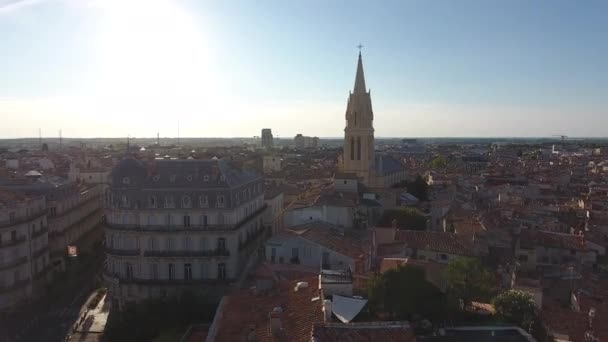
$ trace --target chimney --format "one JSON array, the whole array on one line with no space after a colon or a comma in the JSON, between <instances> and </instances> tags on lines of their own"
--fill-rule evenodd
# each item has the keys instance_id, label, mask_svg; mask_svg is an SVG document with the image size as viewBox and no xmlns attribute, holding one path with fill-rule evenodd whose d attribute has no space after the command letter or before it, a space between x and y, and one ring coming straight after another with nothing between
<instances>
[{"instance_id":1,"label":"chimney","mask_svg":"<svg viewBox=\"0 0 608 342\"><path fill-rule=\"evenodd\" d=\"M327 322L325 323L331 322L332 310L332 304L331 300L327 300L327 299L323 301L323 308L322 308L324 315L324 322Z\"/></svg>"},{"instance_id":2,"label":"chimney","mask_svg":"<svg viewBox=\"0 0 608 342\"><path fill-rule=\"evenodd\" d=\"M393 232L393 241L396 241L397 239L397 221L398 220L394 219L391 221L391 225Z\"/></svg>"},{"instance_id":3,"label":"chimney","mask_svg":"<svg viewBox=\"0 0 608 342\"><path fill-rule=\"evenodd\" d=\"M269 313L270 327L270 331L272 335L276 335L280 333L282 328L280 314L281 316L281 310L275 310L278 308L276 308L271 312Z\"/></svg>"},{"instance_id":4,"label":"chimney","mask_svg":"<svg viewBox=\"0 0 608 342\"><path fill-rule=\"evenodd\" d=\"M249 331L247 337L247 341L249 342L253 342L257 341L257 338L255 332L255 327L252 323L250 326L249 324Z\"/></svg>"}]
</instances>

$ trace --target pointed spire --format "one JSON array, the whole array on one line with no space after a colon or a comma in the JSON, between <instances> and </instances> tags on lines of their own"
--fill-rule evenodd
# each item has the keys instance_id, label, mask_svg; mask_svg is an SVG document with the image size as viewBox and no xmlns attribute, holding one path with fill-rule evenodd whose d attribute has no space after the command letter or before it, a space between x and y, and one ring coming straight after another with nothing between
<instances>
[{"instance_id":1,"label":"pointed spire","mask_svg":"<svg viewBox=\"0 0 608 342\"><path fill-rule=\"evenodd\" d=\"M355 83L353 91L353 93L357 94L358 93L364 93L366 92L366 88L364 75L363 68L361 51L359 51L358 62L356 74Z\"/></svg>"}]
</instances>

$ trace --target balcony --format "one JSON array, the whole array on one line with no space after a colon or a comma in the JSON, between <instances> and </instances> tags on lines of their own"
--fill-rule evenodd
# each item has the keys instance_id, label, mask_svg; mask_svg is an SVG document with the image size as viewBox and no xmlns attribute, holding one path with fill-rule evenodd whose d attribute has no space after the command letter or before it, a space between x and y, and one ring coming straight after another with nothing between
<instances>
[{"instance_id":1,"label":"balcony","mask_svg":"<svg viewBox=\"0 0 608 342\"><path fill-rule=\"evenodd\" d=\"M105 250L106 254L117 256L138 256L141 252L137 249L128 249L130 250L122 249L118 249L106 248Z\"/></svg>"},{"instance_id":2,"label":"balcony","mask_svg":"<svg viewBox=\"0 0 608 342\"><path fill-rule=\"evenodd\" d=\"M46 253L48 253L49 248L48 245L47 245L42 248L41 248L37 251L33 253L32 258L35 259L42 255Z\"/></svg>"},{"instance_id":3,"label":"balcony","mask_svg":"<svg viewBox=\"0 0 608 342\"><path fill-rule=\"evenodd\" d=\"M113 274L106 270L103 274L104 280L108 282L124 284L153 285L159 286L166 285L170 286L183 285L226 285L233 281L233 279L189 279L191 280L183 279L159 279L129 278L125 278L118 274Z\"/></svg>"},{"instance_id":4,"label":"balcony","mask_svg":"<svg viewBox=\"0 0 608 342\"><path fill-rule=\"evenodd\" d=\"M166 224L149 226L151 225L131 224L111 224L106 222L105 224L108 229L123 231L134 231L157 232L169 233L211 231L220 231L235 230L248 223L252 220L262 215L267 208L267 205L263 205L260 209L249 215L235 225L229 224L216 224L200 225L192 224L188 226L184 226L183 224L172 224L168 225ZM190 217L195 217L197 214Z\"/></svg>"},{"instance_id":5,"label":"balcony","mask_svg":"<svg viewBox=\"0 0 608 342\"><path fill-rule=\"evenodd\" d=\"M144 256L149 257L230 257L230 252L226 249L214 249L216 250L211 250L197 251L193 250L187 251L181 251L177 250L173 251L165 251L167 250L159 251L155 251L149 250L144 252Z\"/></svg>"},{"instance_id":6,"label":"balcony","mask_svg":"<svg viewBox=\"0 0 608 342\"><path fill-rule=\"evenodd\" d=\"M14 220L10 221L0 221L0 228L3 228L13 226L32 221L33 220L37 219L45 215L47 211L46 210L42 210L27 216L23 217L19 217Z\"/></svg>"},{"instance_id":7,"label":"balcony","mask_svg":"<svg viewBox=\"0 0 608 342\"><path fill-rule=\"evenodd\" d=\"M266 236L270 235L270 231L269 227L264 227L263 225L263 227L259 229L251 235L247 237L245 241L239 243L239 251L246 249L251 245L257 245L256 241L259 241L260 236Z\"/></svg>"},{"instance_id":8,"label":"balcony","mask_svg":"<svg viewBox=\"0 0 608 342\"><path fill-rule=\"evenodd\" d=\"M27 256L23 256L11 261L12 262L5 263L0 265L0 270L4 270L19 266L27 262L28 261L28 257Z\"/></svg>"},{"instance_id":9,"label":"balcony","mask_svg":"<svg viewBox=\"0 0 608 342\"><path fill-rule=\"evenodd\" d=\"M13 239L1 242L0 244L0 248L14 246L22 243L26 241L27 239L25 235L23 235L19 237L13 240Z\"/></svg>"},{"instance_id":10,"label":"balcony","mask_svg":"<svg viewBox=\"0 0 608 342\"><path fill-rule=\"evenodd\" d=\"M24 280L20 280L8 286L2 287L0 287L0 293L4 293L13 291L19 289L23 289L26 285L30 283L30 280L28 279L22 279Z\"/></svg>"},{"instance_id":11,"label":"balcony","mask_svg":"<svg viewBox=\"0 0 608 342\"><path fill-rule=\"evenodd\" d=\"M37 231L33 232L31 236L32 239L36 238L45 234L46 233L48 233L48 228L49 227L45 226L43 227Z\"/></svg>"}]
</instances>

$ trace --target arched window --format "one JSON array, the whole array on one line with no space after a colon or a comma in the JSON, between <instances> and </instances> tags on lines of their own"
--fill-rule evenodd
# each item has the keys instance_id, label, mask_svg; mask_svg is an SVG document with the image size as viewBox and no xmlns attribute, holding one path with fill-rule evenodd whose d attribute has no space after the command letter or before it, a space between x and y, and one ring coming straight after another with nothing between
<instances>
[{"instance_id":1,"label":"arched window","mask_svg":"<svg viewBox=\"0 0 608 342\"><path fill-rule=\"evenodd\" d=\"M353 160L355 159L355 141L354 137L351 137L350 144L350 159Z\"/></svg>"},{"instance_id":2,"label":"arched window","mask_svg":"<svg viewBox=\"0 0 608 342\"><path fill-rule=\"evenodd\" d=\"M357 137L357 160L361 160L361 137Z\"/></svg>"}]
</instances>

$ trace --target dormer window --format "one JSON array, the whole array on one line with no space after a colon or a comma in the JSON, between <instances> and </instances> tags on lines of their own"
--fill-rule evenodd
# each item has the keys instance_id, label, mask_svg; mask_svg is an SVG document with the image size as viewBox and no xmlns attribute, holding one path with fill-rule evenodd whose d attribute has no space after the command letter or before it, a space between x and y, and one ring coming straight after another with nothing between
<instances>
[{"instance_id":1,"label":"dormer window","mask_svg":"<svg viewBox=\"0 0 608 342\"><path fill-rule=\"evenodd\" d=\"M191 206L191 200L189 196L183 196L182 199L182 206L185 208L190 208Z\"/></svg>"},{"instance_id":2,"label":"dormer window","mask_svg":"<svg viewBox=\"0 0 608 342\"><path fill-rule=\"evenodd\" d=\"M208 203L208 196L206 195L200 195L199 198L199 204L201 208L207 208L209 204Z\"/></svg>"},{"instance_id":3,"label":"dormer window","mask_svg":"<svg viewBox=\"0 0 608 342\"><path fill-rule=\"evenodd\" d=\"M127 196L126 195L122 195L121 198L121 207L128 207L129 205L129 201Z\"/></svg>"},{"instance_id":4,"label":"dormer window","mask_svg":"<svg viewBox=\"0 0 608 342\"><path fill-rule=\"evenodd\" d=\"M206 182L210 181L209 180L209 175L204 175L203 180Z\"/></svg>"},{"instance_id":5,"label":"dormer window","mask_svg":"<svg viewBox=\"0 0 608 342\"><path fill-rule=\"evenodd\" d=\"M153 179L154 182L158 182L160 180L160 176L158 175L154 175L152 179Z\"/></svg>"},{"instance_id":6,"label":"dormer window","mask_svg":"<svg viewBox=\"0 0 608 342\"><path fill-rule=\"evenodd\" d=\"M224 208L225 204L225 199L223 195L219 195L217 196L216 207L219 208Z\"/></svg>"},{"instance_id":7,"label":"dormer window","mask_svg":"<svg viewBox=\"0 0 608 342\"><path fill-rule=\"evenodd\" d=\"M174 200L172 196L166 196L165 199L164 207L167 208L173 208L175 207Z\"/></svg>"},{"instance_id":8,"label":"dormer window","mask_svg":"<svg viewBox=\"0 0 608 342\"><path fill-rule=\"evenodd\" d=\"M129 185L130 183L130 179L127 177L123 177L122 182L125 185Z\"/></svg>"},{"instance_id":9,"label":"dormer window","mask_svg":"<svg viewBox=\"0 0 608 342\"><path fill-rule=\"evenodd\" d=\"M186 180L187 178L187 181L191 182L193 180L193 176L191 175L187 175Z\"/></svg>"}]
</instances>

